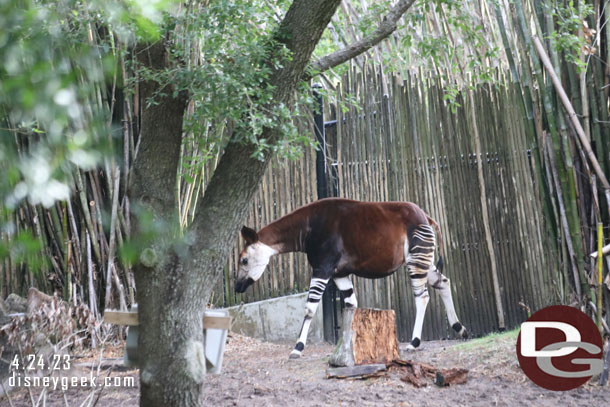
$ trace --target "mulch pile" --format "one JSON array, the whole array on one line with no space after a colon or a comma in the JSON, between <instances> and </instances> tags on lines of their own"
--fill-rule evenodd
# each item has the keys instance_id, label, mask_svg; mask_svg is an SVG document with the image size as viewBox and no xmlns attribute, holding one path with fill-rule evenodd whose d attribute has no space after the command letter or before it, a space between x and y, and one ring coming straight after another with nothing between
<instances>
[{"instance_id":1,"label":"mulch pile","mask_svg":"<svg viewBox=\"0 0 610 407\"><path fill-rule=\"evenodd\" d=\"M461 368L439 369L431 365L424 363L416 362L409 360L396 359L386 365L361 365L352 367L340 368L332 368L327 370L327 378L346 379L366 379L385 376L391 372L399 374L402 381L419 388L434 384L441 387L466 383L469 370Z\"/></svg>"}]
</instances>

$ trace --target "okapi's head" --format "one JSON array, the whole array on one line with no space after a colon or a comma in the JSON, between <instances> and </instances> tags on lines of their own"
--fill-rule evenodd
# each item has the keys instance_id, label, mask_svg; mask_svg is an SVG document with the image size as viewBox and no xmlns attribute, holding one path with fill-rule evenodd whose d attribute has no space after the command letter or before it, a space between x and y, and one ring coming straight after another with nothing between
<instances>
[{"instance_id":1,"label":"okapi's head","mask_svg":"<svg viewBox=\"0 0 610 407\"><path fill-rule=\"evenodd\" d=\"M256 231L245 226L241 229L241 234L246 243L245 247L240 254L238 271L235 286L235 292L240 293L245 292L248 287L260 278L269 262L272 255L277 254L276 250L260 241Z\"/></svg>"}]
</instances>

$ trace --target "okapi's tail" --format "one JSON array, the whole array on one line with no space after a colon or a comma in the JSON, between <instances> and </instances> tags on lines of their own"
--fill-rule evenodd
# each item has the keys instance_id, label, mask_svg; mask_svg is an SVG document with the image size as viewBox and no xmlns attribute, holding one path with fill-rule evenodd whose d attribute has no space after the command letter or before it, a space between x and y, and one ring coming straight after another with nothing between
<instances>
[{"instance_id":1,"label":"okapi's tail","mask_svg":"<svg viewBox=\"0 0 610 407\"><path fill-rule=\"evenodd\" d=\"M435 220L428 216L427 217L428 221L435 229L438 242L439 259L437 263L436 267L439 272L443 272L442 271L444 264L442 254L442 249L443 243L442 234L439 226Z\"/></svg>"}]
</instances>

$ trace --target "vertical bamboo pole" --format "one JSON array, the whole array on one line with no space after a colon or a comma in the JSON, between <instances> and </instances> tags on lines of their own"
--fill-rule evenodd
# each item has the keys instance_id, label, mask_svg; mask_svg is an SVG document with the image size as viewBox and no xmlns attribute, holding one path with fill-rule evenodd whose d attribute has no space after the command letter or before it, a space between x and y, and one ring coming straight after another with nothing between
<instances>
[{"instance_id":1,"label":"vertical bamboo pole","mask_svg":"<svg viewBox=\"0 0 610 407\"><path fill-rule=\"evenodd\" d=\"M561 225L568 252L569 262L573 262L576 255L574 250L570 233L569 224L567 218L563 195L559 178L554 150L549 136L546 136L544 146L546 148L551 168L552 180L554 182L556 191L559 208ZM581 280L578 271L576 267L572 267L574 282L577 296L580 301L582 298L582 293Z\"/></svg>"},{"instance_id":2,"label":"vertical bamboo pole","mask_svg":"<svg viewBox=\"0 0 610 407\"><path fill-rule=\"evenodd\" d=\"M75 172L75 179L78 193L87 228L89 232L91 240L93 251L98 261L102 261L100 248L97 239L95 239L96 234L96 230L93 225L93 221L89 210L89 206L87 200L86 191L81 174L79 168Z\"/></svg>"},{"instance_id":3,"label":"vertical bamboo pole","mask_svg":"<svg viewBox=\"0 0 610 407\"><path fill-rule=\"evenodd\" d=\"M112 201L111 218L110 233L107 268L106 279L106 283L105 300L104 304L105 308L109 307L111 297L112 277L112 268L114 261L114 254L116 243L116 233L115 229L117 225L118 198L119 194L120 171L118 167L115 167L112 173L114 187L112 193Z\"/></svg>"},{"instance_id":4,"label":"vertical bamboo pole","mask_svg":"<svg viewBox=\"0 0 610 407\"><path fill-rule=\"evenodd\" d=\"M480 197L482 212L484 230L487 247L490 257L493 287L499 328L501 330L505 330L505 319L497 269L497 261L491 232L488 212L487 207L487 198L482 166L480 139L478 129L475 110L476 106L474 102L473 91L469 89L468 93L470 106L474 144L477 166L477 172L480 189Z\"/></svg>"},{"instance_id":5,"label":"vertical bamboo pole","mask_svg":"<svg viewBox=\"0 0 610 407\"><path fill-rule=\"evenodd\" d=\"M493 4L495 14L502 41L509 66L511 73L511 78L514 83L520 82L520 76L516 68L515 62L508 38L501 9L497 2L492 2Z\"/></svg>"},{"instance_id":6,"label":"vertical bamboo pole","mask_svg":"<svg viewBox=\"0 0 610 407\"><path fill-rule=\"evenodd\" d=\"M598 222L598 245L597 268L598 273L597 286L597 324L598 328L603 334L602 327L602 298L603 286L602 282L603 270L603 255L602 251L603 245L603 226L602 222Z\"/></svg>"},{"instance_id":7,"label":"vertical bamboo pole","mask_svg":"<svg viewBox=\"0 0 610 407\"><path fill-rule=\"evenodd\" d=\"M606 197L610 205L610 184L602 170L585 133L571 104L568 97L563 89L560 80L555 73L547 55L540 41L536 35L532 37L535 46L545 67L549 73L559 96L573 124L581 144L587 155L596 174L599 178L605 192Z\"/></svg>"}]
</instances>

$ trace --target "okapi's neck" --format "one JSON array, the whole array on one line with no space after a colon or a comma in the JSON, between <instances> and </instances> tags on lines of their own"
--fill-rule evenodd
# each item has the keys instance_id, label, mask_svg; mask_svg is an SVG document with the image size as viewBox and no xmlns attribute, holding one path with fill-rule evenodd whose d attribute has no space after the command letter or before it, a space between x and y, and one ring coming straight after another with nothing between
<instances>
[{"instance_id":1,"label":"okapi's neck","mask_svg":"<svg viewBox=\"0 0 610 407\"><path fill-rule=\"evenodd\" d=\"M309 217L306 208L302 208L283 217L273 222L259 230L258 235L261 242L275 249L280 253L305 251L305 241L308 228Z\"/></svg>"}]
</instances>

